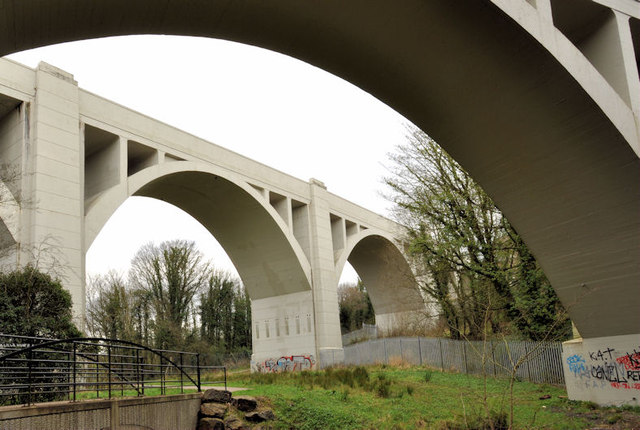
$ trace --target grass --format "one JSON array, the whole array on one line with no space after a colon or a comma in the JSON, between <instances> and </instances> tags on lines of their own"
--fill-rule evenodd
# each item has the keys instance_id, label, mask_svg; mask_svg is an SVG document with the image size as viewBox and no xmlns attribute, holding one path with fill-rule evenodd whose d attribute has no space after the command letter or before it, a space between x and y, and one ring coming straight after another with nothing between
<instances>
[{"instance_id":1,"label":"grass","mask_svg":"<svg viewBox=\"0 0 640 430\"><path fill-rule=\"evenodd\" d=\"M481 376L442 372L425 367L394 367L384 366L337 368L321 371L274 374L254 374L240 372L229 375L229 385L250 388L242 393L260 397L273 409L278 419L274 424L277 429L412 429L416 428L441 429L490 429L483 401L485 381ZM521 429L539 428L544 429L625 428L640 428L640 407L604 408L590 402L567 401L565 389L556 386L516 381L514 388L514 402L515 406L514 427ZM508 379L486 378L487 404L493 427L497 429L507 428L509 421ZM121 391L113 389L112 397L138 395L134 390ZM77 394L79 399L96 398L96 391ZM160 395L160 388L146 388L146 396ZM166 394L180 394L179 388L166 389ZM108 398L108 392L100 391L100 398ZM185 388L184 392L195 392L195 388Z\"/></svg>"},{"instance_id":2,"label":"grass","mask_svg":"<svg viewBox=\"0 0 640 430\"><path fill-rule=\"evenodd\" d=\"M479 376L441 372L422 367L400 369L388 367L356 367L314 372L271 374L239 374L231 376L229 385L251 387L244 394L267 398L278 418L275 428L317 429L408 429L421 428L452 429L463 428L476 429L489 428L483 403L484 380ZM594 426L593 410L579 402L568 401L564 388L543 384L517 382L514 388L515 409L514 428L583 429ZM508 379L487 378L487 402L495 428L503 428L508 422L509 401L508 396ZM599 423L611 425L624 423L623 413L634 415L640 411L623 411L624 408L603 408L599 416ZM544 395L551 395L549 399L539 400Z\"/></svg>"},{"instance_id":3,"label":"grass","mask_svg":"<svg viewBox=\"0 0 640 430\"><path fill-rule=\"evenodd\" d=\"M95 390L91 391L77 392L77 399L79 400L100 398L103 399L109 398L108 390L102 390L98 393ZM119 389L113 389L111 393L111 398L120 397L134 397L138 396L137 391L132 389L122 391ZM160 388L145 388L144 397L161 395L161 392ZM177 388L166 388L164 394L167 395L181 394L182 392L179 387ZM184 386L184 393L192 393L197 392L197 389L192 386Z\"/></svg>"}]
</instances>

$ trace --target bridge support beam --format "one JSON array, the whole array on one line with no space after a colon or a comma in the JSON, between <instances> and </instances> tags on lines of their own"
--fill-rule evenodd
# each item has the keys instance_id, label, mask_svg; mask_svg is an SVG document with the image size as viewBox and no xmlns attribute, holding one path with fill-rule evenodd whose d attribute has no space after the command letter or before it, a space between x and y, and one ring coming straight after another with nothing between
<instances>
[{"instance_id":1,"label":"bridge support beam","mask_svg":"<svg viewBox=\"0 0 640 430\"><path fill-rule=\"evenodd\" d=\"M625 405L640 406L640 334L625 335L585 339L579 338L563 343L563 350L562 357L564 374L568 397L573 400L591 401L601 405L613 405L620 406Z\"/></svg>"},{"instance_id":2,"label":"bridge support beam","mask_svg":"<svg viewBox=\"0 0 640 430\"><path fill-rule=\"evenodd\" d=\"M82 328L85 305L83 236L84 208L83 168L84 160L78 98L79 94L78 86L72 75L42 62L35 71L35 97L23 101L16 113L2 119L7 130L0 144L1 161L9 161L8 168L20 173L20 179L4 185L15 197L14 205L5 205L5 209L12 209L12 215L0 214L15 240L15 245L4 249L2 263L11 267L32 264L61 279L65 287L70 291L73 302L73 310L77 325Z\"/></svg>"},{"instance_id":3,"label":"bridge support beam","mask_svg":"<svg viewBox=\"0 0 640 430\"><path fill-rule=\"evenodd\" d=\"M312 179L310 183L309 227L310 248L307 256L311 262L312 280L312 291L302 292L252 301L253 343L252 370L270 372L319 368L342 363L344 359L338 309L337 286L339 274L336 273L333 238L327 189L322 182Z\"/></svg>"}]
</instances>

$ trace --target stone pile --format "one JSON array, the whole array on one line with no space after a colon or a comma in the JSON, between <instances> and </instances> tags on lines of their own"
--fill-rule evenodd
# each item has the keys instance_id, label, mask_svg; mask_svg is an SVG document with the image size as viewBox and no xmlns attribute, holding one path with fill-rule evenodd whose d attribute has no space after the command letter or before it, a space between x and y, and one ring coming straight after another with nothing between
<instances>
[{"instance_id":1,"label":"stone pile","mask_svg":"<svg viewBox=\"0 0 640 430\"><path fill-rule=\"evenodd\" d=\"M271 428L267 422L275 418L272 410L264 407L260 407L257 400L253 397L247 396L232 396L231 392L222 390L210 389L203 393L198 422L197 430L256 430L260 429L265 430Z\"/></svg>"}]
</instances>

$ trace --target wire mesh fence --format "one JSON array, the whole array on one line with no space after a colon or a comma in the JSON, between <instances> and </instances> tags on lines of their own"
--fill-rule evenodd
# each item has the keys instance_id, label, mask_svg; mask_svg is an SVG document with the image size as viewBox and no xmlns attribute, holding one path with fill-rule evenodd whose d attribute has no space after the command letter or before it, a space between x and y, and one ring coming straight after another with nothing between
<instances>
[{"instance_id":1,"label":"wire mesh fence","mask_svg":"<svg viewBox=\"0 0 640 430\"><path fill-rule=\"evenodd\" d=\"M344 363L348 365L379 364L392 364L395 360L417 365L426 365L444 370L450 370L472 374L483 374L483 368L486 375L501 376L508 376L515 372L515 378L538 383L565 384L561 358L562 342L505 341L468 341L437 338L411 337L395 337L378 339L346 346L344 348Z\"/></svg>"},{"instance_id":2,"label":"wire mesh fence","mask_svg":"<svg viewBox=\"0 0 640 430\"><path fill-rule=\"evenodd\" d=\"M154 394L167 394L168 390L179 390L182 394L186 388L202 389L201 373L206 371L209 378L213 375L216 380L207 380L207 384L224 383L226 389L226 366L201 366L199 354L190 352L154 349L126 341L99 338L53 339L0 334L0 404L18 404L59 400L76 400L80 397L107 397L129 395L145 396L152 389Z\"/></svg>"},{"instance_id":3,"label":"wire mesh fence","mask_svg":"<svg viewBox=\"0 0 640 430\"><path fill-rule=\"evenodd\" d=\"M342 341L343 345L348 345L366 340L372 339L376 339L378 336L378 332L376 324L367 324L363 323L361 329L350 332L342 335Z\"/></svg>"}]
</instances>

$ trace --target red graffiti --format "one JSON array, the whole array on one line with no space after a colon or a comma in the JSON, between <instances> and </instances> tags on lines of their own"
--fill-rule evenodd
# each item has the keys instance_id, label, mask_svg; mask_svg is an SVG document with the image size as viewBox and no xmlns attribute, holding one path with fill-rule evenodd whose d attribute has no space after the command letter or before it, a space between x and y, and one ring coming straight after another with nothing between
<instances>
[{"instance_id":1,"label":"red graffiti","mask_svg":"<svg viewBox=\"0 0 640 430\"><path fill-rule=\"evenodd\" d=\"M277 359L268 359L261 363L256 363L256 368L259 372L268 373L276 373L290 371L312 370L316 364L313 355L292 355L290 356L282 356Z\"/></svg>"},{"instance_id":2,"label":"red graffiti","mask_svg":"<svg viewBox=\"0 0 640 430\"><path fill-rule=\"evenodd\" d=\"M633 389L640 390L640 383L629 384L629 383L612 382L611 385L613 388L620 389Z\"/></svg>"},{"instance_id":3,"label":"red graffiti","mask_svg":"<svg viewBox=\"0 0 640 430\"><path fill-rule=\"evenodd\" d=\"M616 359L617 362L624 365L625 369L629 371L640 371L640 352L633 351L635 352L633 354L627 353L627 354Z\"/></svg>"}]
</instances>

